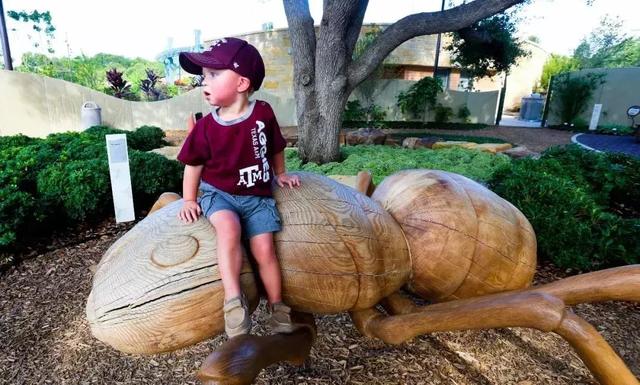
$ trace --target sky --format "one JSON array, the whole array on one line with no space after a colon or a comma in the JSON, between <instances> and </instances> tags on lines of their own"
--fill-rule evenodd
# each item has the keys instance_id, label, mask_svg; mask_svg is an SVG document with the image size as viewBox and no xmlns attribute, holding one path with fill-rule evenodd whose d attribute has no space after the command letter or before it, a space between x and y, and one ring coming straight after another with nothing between
<instances>
[{"instance_id":1,"label":"sky","mask_svg":"<svg viewBox=\"0 0 640 385\"><path fill-rule=\"evenodd\" d=\"M211 0L207 1L185 0L169 2L159 6L157 1L137 0L118 0L83 2L64 0L3 0L4 10L51 11L53 25L57 28L53 46L56 56L75 56L83 53L90 56L102 52L131 57L141 57L152 60L167 47L170 39L174 48L192 46L195 40L194 30L201 30L202 40L206 40L261 30L263 23L272 22L274 28L287 28L287 23L282 2L278 0L239 0L229 1ZM541 47L551 53L570 55L579 42L594 29L604 15L618 16L623 20L626 34L640 37L640 5L638 0L594 0L591 6L586 5L587 0L532 0L520 13L523 18L519 25L519 34L523 37L534 35L539 38ZM439 10L441 0L370 0L365 17L365 23L391 23L409 14ZM20 57L23 52L33 50L26 34L24 25L16 32L9 30L10 44L14 60ZM310 0L310 10L317 25L322 15L322 0ZM10 19L6 19L9 26L21 25Z\"/></svg>"}]
</instances>

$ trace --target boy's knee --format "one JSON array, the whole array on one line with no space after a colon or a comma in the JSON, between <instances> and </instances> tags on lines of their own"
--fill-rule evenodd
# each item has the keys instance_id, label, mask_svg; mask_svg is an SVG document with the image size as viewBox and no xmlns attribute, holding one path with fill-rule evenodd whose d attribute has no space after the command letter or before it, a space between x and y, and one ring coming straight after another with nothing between
<instances>
[{"instance_id":1,"label":"boy's knee","mask_svg":"<svg viewBox=\"0 0 640 385\"><path fill-rule=\"evenodd\" d=\"M241 234L241 229L240 222L238 216L234 212L227 210L221 210L211 215L209 219L211 224L213 225L216 230L217 236L219 238L223 237L229 239L239 239Z\"/></svg>"},{"instance_id":2,"label":"boy's knee","mask_svg":"<svg viewBox=\"0 0 640 385\"><path fill-rule=\"evenodd\" d=\"M259 262L272 262L276 260L275 251L273 242L270 238L268 239L257 239L252 242L251 247L252 252L256 258L260 260Z\"/></svg>"}]
</instances>

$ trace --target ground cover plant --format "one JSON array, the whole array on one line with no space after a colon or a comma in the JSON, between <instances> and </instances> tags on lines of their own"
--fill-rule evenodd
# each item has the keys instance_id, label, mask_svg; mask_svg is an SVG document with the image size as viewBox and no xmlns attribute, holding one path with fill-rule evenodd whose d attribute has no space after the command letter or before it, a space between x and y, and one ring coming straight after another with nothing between
<instances>
[{"instance_id":1,"label":"ground cover plant","mask_svg":"<svg viewBox=\"0 0 640 385\"><path fill-rule=\"evenodd\" d=\"M486 128L489 126L481 123L444 122L439 122L405 121L375 121L375 127L386 129L434 129L457 130L474 130ZM353 128L368 127L367 122L363 120L357 120L345 120L343 123L343 128Z\"/></svg>"},{"instance_id":2,"label":"ground cover plant","mask_svg":"<svg viewBox=\"0 0 640 385\"><path fill-rule=\"evenodd\" d=\"M492 190L511 202L523 212L533 226L538 238L538 253L541 258L552 260L557 266L582 270L595 270L611 266L638 263L640 254L640 196L640 160L624 155L591 152L573 145L553 148L544 152L539 160L527 159L515 160L509 166L497 171L489 184Z\"/></svg>"},{"instance_id":3,"label":"ground cover plant","mask_svg":"<svg viewBox=\"0 0 640 385\"><path fill-rule=\"evenodd\" d=\"M387 176L399 170L416 168L437 169L458 173L480 182L487 181L497 169L510 163L510 158L504 155L493 155L481 151L452 148L439 150L394 148L387 146L348 146L342 147L342 162L332 162L321 165L313 163L302 164L297 157L297 150L288 150L286 154L287 168L291 170L300 170L314 172L327 175L355 175L362 170L369 170L372 174L374 183L379 183Z\"/></svg>"}]
</instances>

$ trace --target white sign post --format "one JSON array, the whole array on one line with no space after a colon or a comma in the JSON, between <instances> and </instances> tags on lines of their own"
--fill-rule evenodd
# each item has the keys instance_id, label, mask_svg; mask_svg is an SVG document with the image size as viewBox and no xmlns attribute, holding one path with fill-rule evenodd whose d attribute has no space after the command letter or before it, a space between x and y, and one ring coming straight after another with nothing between
<instances>
[{"instance_id":1,"label":"white sign post","mask_svg":"<svg viewBox=\"0 0 640 385\"><path fill-rule=\"evenodd\" d=\"M116 221L117 223L131 221L135 219L128 155L126 136L125 134L113 134L105 136L107 148L110 176Z\"/></svg>"},{"instance_id":2,"label":"white sign post","mask_svg":"<svg viewBox=\"0 0 640 385\"><path fill-rule=\"evenodd\" d=\"M594 106L592 115L589 127L589 130L596 130L596 129L598 125L600 115L602 107L602 104L595 104Z\"/></svg>"}]
</instances>

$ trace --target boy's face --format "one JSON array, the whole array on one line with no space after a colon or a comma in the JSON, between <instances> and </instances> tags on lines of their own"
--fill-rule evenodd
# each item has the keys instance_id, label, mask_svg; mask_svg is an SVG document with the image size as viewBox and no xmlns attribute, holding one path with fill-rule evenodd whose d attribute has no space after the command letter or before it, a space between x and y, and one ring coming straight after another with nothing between
<instances>
[{"instance_id":1,"label":"boy's face","mask_svg":"<svg viewBox=\"0 0 640 385\"><path fill-rule=\"evenodd\" d=\"M203 73L204 78L202 83L204 96L208 103L212 105L225 107L231 105L236 99L240 93L248 90L249 80L241 76L232 70L224 69L223 70L207 68L205 66Z\"/></svg>"}]
</instances>

